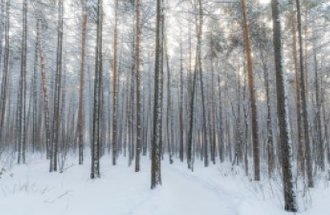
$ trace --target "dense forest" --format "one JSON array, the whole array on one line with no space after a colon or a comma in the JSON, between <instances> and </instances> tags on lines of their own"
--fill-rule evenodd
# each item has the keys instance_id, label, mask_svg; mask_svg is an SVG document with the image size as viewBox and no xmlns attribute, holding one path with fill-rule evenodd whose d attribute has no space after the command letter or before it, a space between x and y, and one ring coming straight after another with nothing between
<instances>
[{"instance_id":1,"label":"dense forest","mask_svg":"<svg viewBox=\"0 0 330 215\"><path fill-rule=\"evenodd\" d=\"M328 108L330 98L330 2L325 0L87 0L0 0L0 159L10 163L25 164L36 154L42 155L49 168L43 171L65 172L67 157L75 157L77 164L89 167L91 179L102 178L103 169L101 159L115 166L123 156L138 175L144 167L140 159L149 158L152 189L166 183L166 178L162 178L162 163L185 163L187 168L194 172L195 163L201 161L205 167L228 163L233 168L241 169L247 177L256 182L281 179L284 210L296 213L299 209L297 202L297 184L307 190L316 186L323 177L330 181L330 112Z\"/></svg>"}]
</instances>

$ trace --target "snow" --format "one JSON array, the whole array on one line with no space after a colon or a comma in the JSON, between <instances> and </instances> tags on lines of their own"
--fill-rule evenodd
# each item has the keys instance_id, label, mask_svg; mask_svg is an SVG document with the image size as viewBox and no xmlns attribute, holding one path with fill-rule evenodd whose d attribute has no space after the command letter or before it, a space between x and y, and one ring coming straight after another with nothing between
<instances>
[{"instance_id":1,"label":"snow","mask_svg":"<svg viewBox=\"0 0 330 215\"><path fill-rule=\"evenodd\" d=\"M193 215L210 215L214 214L229 215L283 215L290 214L283 211L283 203L280 182L265 180L257 183L244 176L240 169L232 169L230 164L219 164L204 168L202 162L196 162L194 173L188 170L185 163L180 163L177 159L172 166L165 161L162 164L162 177L163 185L155 190L150 190L150 161L143 157L141 166L143 171L135 174L133 166L128 168L126 158L119 159L118 166L112 166L110 158L106 156L101 161L101 178L94 180L89 179L90 165L87 158L84 165L80 166L76 164L78 159L68 158L64 173L48 173L48 161L40 158L31 159L27 165L15 165L10 169L6 170L0 179L0 201L1 215L38 215L42 214L53 215L130 215L180 215L184 214ZM302 208L300 215L328 215L330 210L330 191L327 181L323 181L318 187L307 193L304 203L306 210Z\"/></svg>"}]
</instances>

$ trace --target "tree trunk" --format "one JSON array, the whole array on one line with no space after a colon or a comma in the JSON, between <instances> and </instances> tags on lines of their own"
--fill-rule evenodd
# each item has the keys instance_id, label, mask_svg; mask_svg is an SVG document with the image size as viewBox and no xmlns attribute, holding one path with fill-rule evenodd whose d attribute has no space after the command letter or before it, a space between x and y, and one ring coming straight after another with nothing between
<instances>
[{"instance_id":1,"label":"tree trunk","mask_svg":"<svg viewBox=\"0 0 330 215\"><path fill-rule=\"evenodd\" d=\"M25 124L26 114L26 84L27 62L27 0L23 0L23 26L22 39L21 62L20 87L19 92L18 105L17 103L18 113L18 123L17 127L18 131L18 161L17 159L18 164L23 163L25 163L25 159L26 137L26 128Z\"/></svg>"},{"instance_id":2,"label":"tree trunk","mask_svg":"<svg viewBox=\"0 0 330 215\"><path fill-rule=\"evenodd\" d=\"M97 33L96 40L95 63L95 68L94 89L94 93L93 116L93 125L91 153L91 179L93 179L100 176L100 161L99 163L100 155L100 136L101 125L100 121L101 111L101 93L102 89L101 85L102 71L102 42L103 20L103 0L98 0L97 7Z\"/></svg>"},{"instance_id":3,"label":"tree trunk","mask_svg":"<svg viewBox=\"0 0 330 215\"><path fill-rule=\"evenodd\" d=\"M246 0L241 0L241 5L243 17L243 33L247 63L248 79L248 84L251 103L250 101L251 115L252 132L253 152L254 174L254 180L259 181L260 179L260 149L258 137L258 122L256 102L255 89L255 84L253 70L252 48L251 44L250 33L248 22Z\"/></svg>"},{"instance_id":4,"label":"tree trunk","mask_svg":"<svg viewBox=\"0 0 330 215\"><path fill-rule=\"evenodd\" d=\"M292 212L297 212L296 198L294 189L293 185L292 164L292 143L290 138L289 129L289 117L288 108L285 85L284 72L282 66L282 50L281 31L281 27L279 9L279 5L278 0L272 0L272 7L273 29L273 36L274 50L275 58L274 58L276 73L276 80L277 102L278 118L279 126L282 161L283 193L284 191L285 210Z\"/></svg>"},{"instance_id":5,"label":"tree trunk","mask_svg":"<svg viewBox=\"0 0 330 215\"><path fill-rule=\"evenodd\" d=\"M63 46L63 0L60 0L58 4L58 33L57 48L56 71L55 78L54 101L53 124L53 134L50 153L50 172L57 171L58 148L59 142L60 127L61 123L60 104L61 92L62 72L62 68Z\"/></svg>"},{"instance_id":6,"label":"tree trunk","mask_svg":"<svg viewBox=\"0 0 330 215\"><path fill-rule=\"evenodd\" d=\"M140 159L142 144L143 133L142 128L142 109L141 88L141 80L140 59L140 49L141 33L140 12L141 4L140 0L136 0L135 5L136 21L135 25L136 23L135 29L136 27L135 48L135 71L137 88L136 95L137 100L136 104L137 112L137 131L136 148L135 159L136 157L135 164L135 172L139 172L140 170Z\"/></svg>"},{"instance_id":7,"label":"tree trunk","mask_svg":"<svg viewBox=\"0 0 330 215\"><path fill-rule=\"evenodd\" d=\"M0 98L2 102L0 104L1 111L0 120L0 143L2 143L2 140L4 136L5 130L4 125L6 114L7 99L8 91L8 83L9 64L10 44L9 32L10 30L10 0L6 0L6 12L4 28L5 34L5 50L4 55L3 70L1 90Z\"/></svg>"},{"instance_id":8,"label":"tree trunk","mask_svg":"<svg viewBox=\"0 0 330 215\"><path fill-rule=\"evenodd\" d=\"M156 5L157 5L156 32L156 38L155 45L156 43L155 56L155 75L154 84L155 82L154 89L154 108L153 113L154 111L153 130L152 144L151 167L151 189L153 189L160 185L161 185L161 141L162 135L161 137L162 123L162 83L162 71L161 67L163 67L162 60L161 60L163 53L162 47L163 41L162 34L163 24L162 20L163 16L163 0L157 0Z\"/></svg>"},{"instance_id":9,"label":"tree trunk","mask_svg":"<svg viewBox=\"0 0 330 215\"><path fill-rule=\"evenodd\" d=\"M87 13L86 2L83 0L82 3L82 20L81 43L81 47L80 74L80 81L79 96L79 100L78 121L78 141L79 159L78 161L81 166L83 163L84 157L83 153L84 145L84 97L84 80L85 60L86 39L87 27L87 22L88 18Z\"/></svg>"},{"instance_id":10,"label":"tree trunk","mask_svg":"<svg viewBox=\"0 0 330 215\"><path fill-rule=\"evenodd\" d=\"M118 65L117 67L118 59L118 31L118 0L115 0L115 13L114 34L114 40L113 49L114 53L113 66L113 118L112 133L113 131L112 140L112 165L116 165L117 156L118 150L118 139L117 134L118 130L117 121L117 115L118 97L117 86L118 80L117 75Z\"/></svg>"},{"instance_id":11,"label":"tree trunk","mask_svg":"<svg viewBox=\"0 0 330 215\"><path fill-rule=\"evenodd\" d=\"M302 32L301 23L301 18L300 1L296 0L297 14L297 27L298 31L299 49L300 72L301 96L302 102L303 118L304 130L305 144L306 168L307 172L308 186L310 187L314 187L313 174L312 176L313 171L312 162L312 156L309 137L309 128L308 117L306 91L305 72L303 50Z\"/></svg>"}]
</instances>

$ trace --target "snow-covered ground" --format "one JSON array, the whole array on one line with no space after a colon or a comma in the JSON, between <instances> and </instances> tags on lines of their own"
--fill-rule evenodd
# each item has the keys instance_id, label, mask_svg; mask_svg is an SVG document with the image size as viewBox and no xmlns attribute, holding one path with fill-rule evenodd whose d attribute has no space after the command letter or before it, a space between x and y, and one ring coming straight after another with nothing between
<instances>
[{"instance_id":1,"label":"snow-covered ground","mask_svg":"<svg viewBox=\"0 0 330 215\"><path fill-rule=\"evenodd\" d=\"M184 163L177 161L172 165L164 161L162 165L162 175L163 185L155 190L150 190L150 162L144 157L142 161L142 172L136 174L132 167L127 167L127 161L122 158L117 166L112 166L109 157L104 157L101 163L101 178L94 180L89 179L89 160L82 166L77 165L75 160L71 159L67 161L64 173L48 173L48 161L41 159L31 159L27 165L15 166L2 174L0 181L0 215L130 215L214 215L281 215L290 214L283 211L283 205L280 182L253 182L247 178L238 170L234 170L228 165L212 165L208 168L204 168L201 163L196 163L195 172L189 171ZM318 183L317 188L305 194L305 198L300 200L301 215L330 215L330 189L327 181Z\"/></svg>"}]
</instances>

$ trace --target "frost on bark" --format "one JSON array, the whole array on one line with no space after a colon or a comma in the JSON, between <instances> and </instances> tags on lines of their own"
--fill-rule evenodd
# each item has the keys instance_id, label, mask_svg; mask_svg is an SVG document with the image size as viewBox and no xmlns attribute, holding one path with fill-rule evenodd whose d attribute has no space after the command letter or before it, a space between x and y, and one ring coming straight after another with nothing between
<instances>
[{"instance_id":1,"label":"frost on bark","mask_svg":"<svg viewBox=\"0 0 330 215\"><path fill-rule=\"evenodd\" d=\"M95 62L95 67L94 88L94 92L93 115L93 129L92 133L91 154L91 173L90 177L93 179L100 176L100 165L99 161L100 155L100 142L101 118L100 120L101 112L101 99L102 93L101 95L102 89L101 85L102 71L102 39L103 17L103 0L98 0L97 7L97 34L96 39Z\"/></svg>"},{"instance_id":2,"label":"frost on bark","mask_svg":"<svg viewBox=\"0 0 330 215\"><path fill-rule=\"evenodd\" d=\"M163 0L157 0L156 5L157 5L156 26L156 38L155 45L156 43L155 56L155 68L154 91L154 106L153 110L154 114L153 124L152 143L151 168L151 189L153 189L160 185L161 185L161 146L162 114L162 83L162 78L163 76L161 67L163 67L162 62L162 57L163 53L162 46L163 42L162 33L162 27L163 7Z\"/></svg>"},{"instance_id":3,"label":"frost on bark","mask_svg":"<svg viewBox=\"0 0 330 215\"><path fill-rule=\"evenodd\" d=\"M293 183L292 158L292 143L290 138L289 127L289 123L288 108L285 85L284 72L282 66L282 50L281 31L281 27L279 11L279 5L278 0L272 0L272 7L273 29L273 39L275 60L276 80L277 104L277 111L279 127L279 135L281 148L282 168L283 189L285 205L285 211L295 212L297 211L296 196Z\"/></svg>"}]
</instances>

